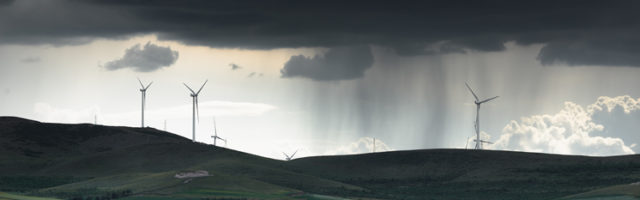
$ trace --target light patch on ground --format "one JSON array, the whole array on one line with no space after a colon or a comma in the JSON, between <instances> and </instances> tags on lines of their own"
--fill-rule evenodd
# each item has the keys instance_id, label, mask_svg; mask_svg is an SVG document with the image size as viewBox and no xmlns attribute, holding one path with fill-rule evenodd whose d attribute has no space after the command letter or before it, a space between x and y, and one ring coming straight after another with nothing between
<instances>
[{"instance_id":1,"label":"light patch on ground","mask_svg":"<svg viewBox=\"0 0 640 200\"><path fill-rule=\"evenodd\" d=\"M195 170L197 171L193 171L176 173L174 177L180 179L190 178L203 177L210 176L208 172L209 171L201 170Z\"/></svg>"}]
</instances>

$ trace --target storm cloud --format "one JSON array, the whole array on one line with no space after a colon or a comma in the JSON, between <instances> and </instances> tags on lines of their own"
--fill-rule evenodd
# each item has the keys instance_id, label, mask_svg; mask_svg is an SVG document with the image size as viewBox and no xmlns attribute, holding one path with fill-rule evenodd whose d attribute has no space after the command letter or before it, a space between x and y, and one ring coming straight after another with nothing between
<instances>
[{"instance_id":1,"label":"storm cloud","mask_svg":"<svg viewBox=\"0 0 640 200\"><path fill-rule=\"evenodd\" d=\"M565 63L572 65L640 66L636 55L640 52L640 29L639 1L611 1L604 4L600 1L409 1L314 1L187 1L57 1L17 1L0 6L0 44L43 44L64 45L83 44L97 38L122 39L141 34L156 34L160 40L175 40L186 44L223 48L264 49L310 47L328 47L374 45L392 48L398 54L406 56L453 53L464 53L470 51L502 51L506 42L512 41L520 45L543 44L538 59L543 64Z\"/></svg>"},{"instance_id":2,"label":"storm cloud","mask_svg":"<svg viewBox=\"0 0 640 200\"><path fill-rule=\"evenodd\" d=\"M169 47L165 47L159 46L149 43L148 43L143 46L137 44L130 48L125 51L125 55L121 58L106 63L104 66L107 70L116 70L126 68L130 68L135 71L142 72L152 72L164 67L167 67L175 63L178 58L178 52L173 50Z\"/></svg>"},{"instance_id":3,"label":"storm cloud","mask_svg":"<svg viewBox=\"0 0 640 200\"><path fill-rule=\"evenodd\" d=\"M292 56L285 64L281 72L283 78L303 77L318 81L347 80L363 77L365 70L372 67L373 61L373 57L371 50L368 46L359 46L357 47L344 47L332 48L323 55L317 55L313 57L307 57L300 55Z\"/></svg>"}]
</instances>

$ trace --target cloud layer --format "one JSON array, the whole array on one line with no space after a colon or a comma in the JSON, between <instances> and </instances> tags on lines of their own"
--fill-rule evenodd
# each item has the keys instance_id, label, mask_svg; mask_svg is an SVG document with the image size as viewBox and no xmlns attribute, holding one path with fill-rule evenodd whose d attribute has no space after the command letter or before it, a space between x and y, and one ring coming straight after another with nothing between
<instances>
[{"instance_id":1,"label":"cloud layer","mask_svg":"<svg viewBox=\"0 0 640 200\"><path fill-rule=\"evenodd\" d=\"M103 114L100 108L95 106L91 107L75 109L63 108L56 107L49 104L40 102L34 105L34 113L37 120L47 122L70 123L74 123L93 122L94 116L98 117L99 123L103 124L118 125L133 123L138 123L140 116L140 111L135 111L120 113ZM205 101L199 103L199 109L200 117L207 117L216 116L220 117L229 116L257 116L276 109L276 107L268 104L244 102L214 101ZM190 119L192 107L191 103L178 106L155 109L152 108L144 111L148 119L167 119L186 118Z\"/></svg>"},{"instance_id":2,"label":"cloud layer","mask_svg":"<svg viewBox=\"0 0 640 200\"><path fill-rule=\"evenodd\" d=\"M130 48L125 50L125 55L121 58L108 62L103 66L108 70L116 70L126 68L130 68L135 71L142 72L150 72L155 71L164 67L168 67L174 64L178 58L178 52L173 50L169 47L165 47L154 45L149 42L143 46L137 44Z\"/></svg>"},{"instance_id":3,"label":"cloud layer","mask_svg":"<svg viewBox=\"0 0 640 200\"><path fill-rule=\"evenodd\" d=\"M77 1L56 0L50 1L6 1L0 5L0 44L44 44L63 45L87 43L96 38L121 39L141 34L156 34L162 40L175 40L186 44L225 48L269 49L278 48L325 47L372 45L388 47L403 55L419 55L458 52L475 51L500 51L505 49L504 43L510 40L522 45L545 44L539 55L539 60L544 64L565 63L576 65L640 66L637 56L640 44L640 29L638 1L612 1L603 6L601 1L500 1L496 0L476 1L396 1L392 3L385 1L324 1L320 2L292 1L230 1L218 2L196 1L154 1L150 4L143 1Z\"/></svg>"},{"instance_id":4,"label":"cloud layer","mask_svg":"<svg viewBox=\"0 0 640 200\"><path fill-rule=\"evenodd\" d=\"M596 103L584 107L571 102L565 102L565 106L560 112L550 115L535 115L528 117L524 117L519 121L512 120L503 130L501 135L492 147L498 149L567 154L571 154L594 155L599 156L610 155L631 154L635 153L633 149L636 145L630 143L635 141L626 141L611 134L602 134L606 129L606 125L601 124L594 120L594 116L602 115L604 113L610 113L616 110L623 110L620 114L628 116L640 110L640 99L634 99L628 96L608 97L598 97ZM626 130L634 133L637 128L637 122L640 118L636 118L636 129Z\"/></svg>"},{"instance_id":5,"label":"cloud layer","mask_svg":"<svg viewBox=\"0 0 640 200\"><path fill-rule=\"evenodd\" d=\"M363 76L365 71L370 68L374 62L370 47L366 46L358 46L356 47L342 47L332 48L323 55L317 55L313 57L306 57L302 55L292 56L285 64L281 70L281 74L283 78L302 77L309 78L313 80L321 81L344 80L359 78Z\"/></svg>"},{"instance_id":6,"label":"cloud layer","mask_svg":"<svg viewBox=\"0 0 640 200\"><path fill-rule=\"evenodd\" d=\"M356 141L337 147L337 148L324 153L324 155L333 155L354 154L371 153L374 149L374 139L370 137L362 137ZM375 152L394 151L389 146L379 139L375 139Z\"/></svg>"}]
</instances>

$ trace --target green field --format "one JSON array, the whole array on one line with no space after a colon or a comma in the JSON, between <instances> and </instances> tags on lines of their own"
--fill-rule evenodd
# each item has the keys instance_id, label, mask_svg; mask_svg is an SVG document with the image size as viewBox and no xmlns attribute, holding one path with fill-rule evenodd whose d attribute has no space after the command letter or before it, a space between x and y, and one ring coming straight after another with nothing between
<instances>
[{"instance_id":1,"label":"green field","mask_svg":"<svg viewBox=\"0 0 640 200\"><path fill-rule=\"evenodd\" d=\"M438 149L388 152L354 155L309 157L286 161L270 159L228 149L197 143L170 133L148 128L113 127L84 124L50 124L9 117L0 117L0 192L0 199L34 199L38 197L48 197L64 199L345 199L541 199L634 198L640 194L639 189L628 185L640 181L640 156L590 157L499 151L482 151L447 149ZM210 176L182 179L173 177L178 173L205 169Z\"/></svg>"}]
</instances>

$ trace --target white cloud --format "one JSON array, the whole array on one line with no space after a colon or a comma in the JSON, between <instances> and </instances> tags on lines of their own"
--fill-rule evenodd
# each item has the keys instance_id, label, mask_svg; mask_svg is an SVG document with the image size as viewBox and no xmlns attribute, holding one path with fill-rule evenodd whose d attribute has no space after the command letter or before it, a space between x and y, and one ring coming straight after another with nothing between
<instances>
[{"instance_id":1,"label":"white cloud","mask_svg":"<svg viewBox=\"0 0 640 200\"><path fill-rule=\"evenodd\" d=\"M117 125L121 125L134 124L139 122L140 115L140 111L135 111L123 113L103 114L98 106L77 109L59 108L50 105L46 103L36 103L34 107L34 111L37 120L48 122L75 123L93 123L94 115L98 115L98 121L100 124ZM257 116L277 108L271 105L259 103L236 102L222 101L207 101L199 103L199 107L200 117L219 116ZM160 119L172 119L189 117L193 106L190 104L179 106L146 110L145 115L147 119L155 118Z\"/></svg>"},{"instance_id":2,"label":"white cloud","mask_svg":"<svg viewBox=\"0 0 640 200\"><path fill-rule=\"evenodd\" d=\"M93 123L95 115L101 115L100 107L96 106L75 109L61 108L54 107L46 103L39 102L34 105L34 112L36 116L36 120L45 122L68 123Z\"/></svg>"},{"instance_id":3,"label":"white cloud","mask_svg":"<svg viewBox=\"0 0 640 200\"><path fill-rule=\"evenodd\" d=\"M611 112L616 108L621 108L627 114L640 110L640 99L636 100L628 96L608 97L603 96L598 98L594 104L589 105L585 108L577 104L570 102L565 102L564 108L559 112L555 114L535 115L528 117L522 117L520 122L513 120L503 128L502 133L494 145L487 145L493 148L498 149L565 154L576 154L600 156L609 155L632 154L635 152L631 149L636 145L627 145L621 138L613 137L596 136L596 133L600 133L605 129L605 125L597 123L593 119L594 114L605 112Z\"/></svg>"},{"instance_id":4,"label":"white cloud","mask_svg":"<svg viewBox=\"0 0 640 200\"><path fill-rule=\"evenodd\" d=\"M373 147L374 139L370 137L362 137L356 141L346 144L337 147L337 148L328 151L323 154L327 155L331 155L352 154L371 153L373 151ZM395 150L386 145L381 139L375 139L375 146L376 152L390 151Z\"/></svg>"}]
</instances>

